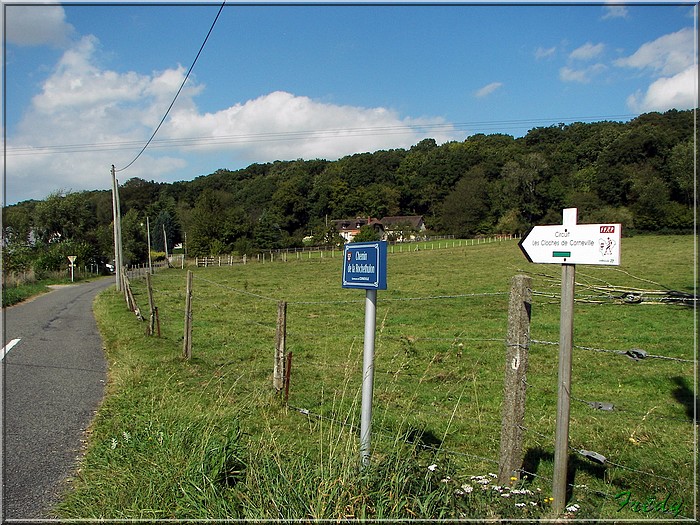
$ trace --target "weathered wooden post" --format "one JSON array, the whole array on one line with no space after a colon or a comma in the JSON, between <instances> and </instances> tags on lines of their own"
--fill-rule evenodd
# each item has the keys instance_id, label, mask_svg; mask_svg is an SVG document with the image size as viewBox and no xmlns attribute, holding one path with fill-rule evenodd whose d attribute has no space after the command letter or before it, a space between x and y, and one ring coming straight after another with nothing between
<instances>
[{"instance_id":1,"label":"weathered wooden post","mask_svg":"<svg viewBox=\"0 0 700 525\"><path fill-rule=\"evenodd\" d=\"M281 301L278 303L277 318L277 324L275 342L275 353L273 375L273 386L277 394L281 393L284 387L285 371L286 337L286 323L287 301Z\"/></svg>"},{"instance_id":2,"label":"weathered wooden post","mask_svg":"<svg viewBox=\"0 0 700 525\"><path fill-rule=\"evenodd\" d=\"M287 355L285 371L284 390L284 397L285 405L288 401L291 376L292 352L289 352Z\"/></svg>"},{"instance_id":3,"label":"weathered wooden post","mask_svg":"<svg viewBox=\"0 0 700 525\"><path fill-rule=\"evenodd\" d=\"M183 349L183 357L190 360L192 351L192 286L193 274L191 270L188 270L187 274L185 306L184 328Z\"/></svg>"},{"instance_id":4,"label":"weathered wooden post","mask_svg":"<svg viewBox=\"0 0 700 525\"><path fill-rule=\"evenodd\" d=\"M150 270L146 274L146 280L148 299L150 316L149 317L148 331L148 335L152 336L155 330L156 308L154 302L152 285L151 280L151 274Z\"/></svg>"},{"instance_id":5,"label":"weathered wooden post","mask_svg":"<svg viewBox=\"0 0 700 525\"><path fill-rule=\"evenodd\" d=\"M119 270L120 274L120 289L124 294L124 299L130 311L134 311L130 303L129 298L128 292L126 289L126 268L123 267Z\"/></svg>"},{"instance_id":6,"label":"weathered wooden post","mask_svg":"<svg viewBox=\"0 0 700 525\"><path fill-rule=\"evenodd\" d=\"M532 278L525 275L517 275L512 279L508 315L508 328L506 344L506 353L503 407L498 480L501 485L505 485L514 477L519 479L523 460L522 443L522 424L524 419L526 392L526 377L529 347L532 292Z\"/></svg>"}]
</instances>

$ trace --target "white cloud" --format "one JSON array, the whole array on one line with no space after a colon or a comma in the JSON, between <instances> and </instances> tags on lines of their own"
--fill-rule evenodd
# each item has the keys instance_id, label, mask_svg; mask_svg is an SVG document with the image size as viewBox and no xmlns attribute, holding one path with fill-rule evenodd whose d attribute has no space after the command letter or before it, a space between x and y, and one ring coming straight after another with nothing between
<instances>
[{"instance_id":1,"label":"white cloud","mask_svg":"<svg viewBox=\"0 0 700 525\"><path fill-rule=\"evenodd\" d=\"M554 55L556 51L556 47L546 48L538 47L535 52L535 58L538 60L548 58Z\"/></svg>"},{"instance_id":2,"label":"white cloud","mask_svg":"<svg viewBox=\"0 0 700 525\"><path fill-rule=\"evenodd\" d=\"M571 52L569 56L570 60L575 60L588 61L593 59L599 56L603 52L605 45L601 43L597 44L593 44L589 42Z\"/></svg>"},{"instance_id":3,"label":"white cloud","mask_svg":"<svg viewBox=\"0 0 700 525\"><path fill-rule=\"evenodd\" d=\"M97 65L98 39L87 35L67 49L16 127L8 136L6 183L8 192L6 202L33 198L42 199L56 189L109 189L111 163L122 168L133 159L160 121L186 74L181 66L148 75L102 69ZM151 146L120 178L141 177L150 180L181 180L199 173L173 173L188 166L194 153L225 156L238 164L302 158L326 158L332 160L351 153L410 146L429 135L439 142L458 139L453 126L438 117L411 118L401 116L388 108L368 108L324 103L285 92L274 92L209 113L200 113L194 98L205 89L190 79Z\"/></svg>"},{"instance_id":4,"label":"white cloud","mask_svg":"<svg viewBox=\"0 0 700 525\"><path fill-rule=\"evenodd\" d=\"M697 83L698 79L698 69L697 64L689 67L685 70L671 77L663 77L652 83L643 95L640 91L628 97L627 101L628 105L632 110L640 113L654 111L665 111L669 109L691 109L697 107L698 99Z\"/></svg>"},{"instance_id":5,"label":"white cloud","mask_svg":"<svg viewBox=\"0 0 700 525\"><path fill-rule=\"evenodd\" d=\"M698 76L697 58L695 48L697 35L694 29L686 28L676 32L665 35L642 45L633 55L616 60L614 65L641 70L648 73L655 78L643 94L641 89L628 97L627 104L632 110L640 112L653 111L664 111L670 109L688 109L697 107L698 101L697 74Z\"/></svg>"},{"instance_id":6,"label":"white cloud","mask_svg":"<svg viewBox=\"0 0 700 525\"><path fill-rule=\"evenodd\" d=\"M607 5L603 7L604 11L604 15L601 18L605 20L615 18L627 18L628 14L628 8L624 5Z\"/></svg>"},{"instance_id":7,"label":"white cloud","mask_svg":"<svg viewBox=\"0 0 700 525\"><path fill-rule=\"evenodd\" d=\"M566 66L561 68L559 72L560 81L568 82L589 83L594 76L598 75L607 69L606 65L599 63L597 63L581 69L576 69Z\"/></svg>"},{"instance_id":8,"label":"white cloud","mask_svg":"<svg viewBox=\"0 0 700 525\"><path fill-rule=\"evenodd\" d=\"M282 91L276 91L214 113L199 114L195 108L174 113L165 133L170 139L204 138L197 142L199 149L233 151L242 158L252 161L265 161L304 158L320 158L335 159L351 153L398 147L407 147L424 138L417 128L424 127L435 129L430 135L440 143L455 138L453 129L440 118L402 118L393 111L383 108L365 108L324 103Z\"/></svg>"},{"instance_id":9,"label":"white cloud","mask_svg":"<svg viewBox=\"0 0 700 525\"><path fill-rule=\"evenodd\" d=\"M500 82L494 82L484 86L475 92L475 97L480 98L486 97L491 94L498 89L504 85Z\"/></svg>"},{"instance_id":10,"label":"white cloud","mask_svg":"<svg viewBox=\"0 0 700 525\"><path fill-rule=\"evenodd\" d=\"M640 69L648 69L665 76L674 75L683 71L692 64L696 62L695 49L695 43L698 36L693 28L685 28L677 32L665 35L653 41L644 44L634 53L628 57L622 58L615 61L616 66Z\"/></svg>"},{"instance_id":11,"label":"white cloud","mask_svg":"<svg viewBox=\"0 0 700 525\"><path fill-rule=\"evenodd\" d=\"M4 7L6 30L5 38L7 43L22 46L34 46L45 45L62 46L67 44L74 31L73 26L67 23L64 10L61 6L37 4L33 5L13 5L9 4Z\"/></svg>"}]
</instances>

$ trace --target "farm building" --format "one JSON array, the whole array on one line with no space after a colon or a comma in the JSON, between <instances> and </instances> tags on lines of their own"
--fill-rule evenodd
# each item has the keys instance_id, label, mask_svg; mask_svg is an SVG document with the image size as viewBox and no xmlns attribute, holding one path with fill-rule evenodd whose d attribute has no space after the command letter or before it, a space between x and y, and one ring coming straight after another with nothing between
<instances>
[{"instance_id":1,"label":"farm building","mask_svg":"<svg viewBox=\"0 0 700 525\"><path fill-rule=\"evenodd\" d=\"M383 240L391 240L402 242L413 240L422 232L426 229L422 216L390 216L385 217L380 220L369 217L359 217L355 218L334 220L332 221L339 234L344 238L346 242L351 242L363 226L369 225L376 229Z\"/></svg>"}]
</instances>

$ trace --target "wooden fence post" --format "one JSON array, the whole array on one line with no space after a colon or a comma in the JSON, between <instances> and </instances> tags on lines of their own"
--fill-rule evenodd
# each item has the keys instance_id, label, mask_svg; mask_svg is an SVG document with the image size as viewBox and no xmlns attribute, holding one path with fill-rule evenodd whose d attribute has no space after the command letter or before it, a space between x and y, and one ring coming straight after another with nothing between
<instances>
[{"instance_id":1,"label":"wooden fence post","mask_svg":"<svg viewBox=\"0 0 700 525\"><path fill-rule=\"evenodd\" d=\"M280 301L278 304L277 325L275 341L275 352L273 376L273 386L277 394L280 393L284 387L285 369L286 339L286 323L287 301Z\"/></svg>"},{"instance_id":2,"label":"wooden fence post","mask_svg":"<svg viewBox=\"0 0 700 525\"><path fill-rule=\"evenodd\" d=\"M123 276L123 286L126 298L127 305L140 321L144 320L137 305L130 285L130 281L127 274L125 269Z\"/></svg>"},{"instance_id":3,"label":"wooden fence post","mask_svg":"<svg viewBox=\"0 0 700 525\"><path fill-rule=\"evenodd\" d=\"M126 269L123 267L119 270L120 274L120 290L122 290L124 294L125 301L130 311L133 311L132 305L130 303L129 295L126 289Z\"/></svg>"},{"instance_id":4,"label":"wooden fence post","mask_svg":"<svg viewBox=\"0 0 700 525\"><path fill-rule=\"evenodd\" d=\"M193 274L191 270L188 270L187 275L186 288L184 328L183 349L183 357L190 360L192 351L192 284Z\"/></svg>"},{"instance_id":5,"label":"wooden fence post","mask_svg":"<svg viewBox=\"0 0 700 525\"><path fill-rule=\"evenodd\" d=\"M526 378L530 333L531 305L532 300L531 277L524 275L517 275L512 279L509 304L504 389L498 481L500 485L507 485L512 477L519 479L523 461L522 438L522 426L524 418L526 393Z\"/></svg>"},{"instance_id":6,"label":"wooden fence post","mask_svg":"<svg viewBox=\"0 0 700 525\"><path fill-rule=\"evenodd\" d=\"M156 310L153 297L153 293L150 273L146 273L146 281L150 315L149 320L148 329L147 333L151 336L153 335L155 330L155 326Z\"/></svg>"},{"instance_id":7,"label":"wooden fence post","mask_svg":"<svg viewBox=\"0 0 700 525\"><path fill-rule=\"evenodd\" d=\"M285 371L284 390L284 397L285 405L288 401L291 376L292 352L289 352L287 355Z\"/></svg>"}]
</instances>

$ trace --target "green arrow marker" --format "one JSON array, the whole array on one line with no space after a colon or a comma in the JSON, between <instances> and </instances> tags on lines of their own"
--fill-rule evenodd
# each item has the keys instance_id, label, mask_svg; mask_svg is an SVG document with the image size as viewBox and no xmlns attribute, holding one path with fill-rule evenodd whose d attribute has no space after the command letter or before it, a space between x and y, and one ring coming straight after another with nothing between
<instances>
[{"instance_id":1,"label":"green arrow marker","mask_svg":"<svg viewBox=\"0 0 700 525\"><path fill-rule=\"evenodd\" d=\"M559 257L566 258L571 256L571 252L555 251L553 253L553 257Z\"/></svg>"}]
</instances>

